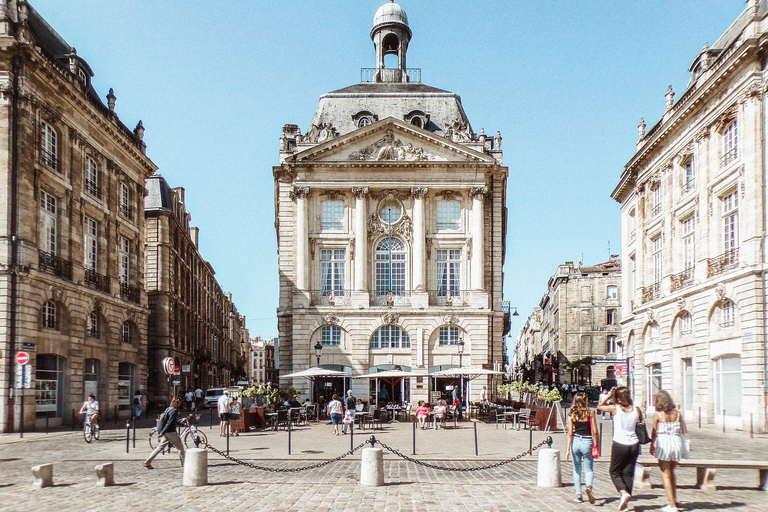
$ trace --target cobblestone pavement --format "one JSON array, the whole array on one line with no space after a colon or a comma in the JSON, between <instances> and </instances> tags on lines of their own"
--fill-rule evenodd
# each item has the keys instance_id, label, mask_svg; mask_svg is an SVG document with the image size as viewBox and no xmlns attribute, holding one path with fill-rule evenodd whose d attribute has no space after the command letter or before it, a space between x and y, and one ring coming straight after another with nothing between
<instances>
[{"instance_id":1,"label":"cobblestone pavement","mask_svg":"<svg viewBox=\"0 0 768 512\"><path fill-rule=\"evenodd\" d=\"M101 440L87 445L79 432L26 433L23 440L16 434L0 434L0 511L59 510L157 510L208 510L221 507L231 510L250 510L255 507L276 511L314 511L367 510L389 511L500 510L529 511L594 510L592 505L574 502L570 462L562 462L563 488L543 489L536 487L536 455L486 471L456 472L426 468L385 452L385 486L374 488L358 486L360 452L320 469L288 473L265 472L238 465L209 452L209 487L182 488L182 471L177 454L159 456L153 464L158 469L148 470L140 465L149 452L146 428L137 429L136 447L126 453L125 430L104 428ZM528 449L530 432L499 428L492 424L477 423L479 457L475 455L473 422L463 422L458 429L416 431L416 456L412 455L414 432L410 423L388 425L374 433L379 440L409 456L438 465L454 468L474 467L508 459ZM230 438L230 455L254 464L278 468L297 468L339 456L350 448L349 436L332 436L330 426L323 423L298 428L290 434L292 455L288 455L288 432L258 431ZM716 480L718 491L709 493L693 488L695 470L678 470L679 498L683 510L768 511L768 495L756 489L757 471L720 470ZM767 459L768 437L733 431L725 432L708 427L690 431L694 458ZM615 510L618 499L609 478L607 456L596 461L595 490L598 510ZM659 510L666 502L658 470L652 472L653 489L637 492L630 504L633 511ZM33 489L30 466L48 462L54 463L54 488ZM114 461L116 487L96 488L95 464ZM551 434L556 449L565 449L565 434L533 432L534 445ZM219 437L217 427L203 429L215 447L225 449L227 440ZM355 434L354 445L359 445L373 432L369 430ZM604 423L604 449L609 452L610 423Z\"/></svg>"}]
</instances>

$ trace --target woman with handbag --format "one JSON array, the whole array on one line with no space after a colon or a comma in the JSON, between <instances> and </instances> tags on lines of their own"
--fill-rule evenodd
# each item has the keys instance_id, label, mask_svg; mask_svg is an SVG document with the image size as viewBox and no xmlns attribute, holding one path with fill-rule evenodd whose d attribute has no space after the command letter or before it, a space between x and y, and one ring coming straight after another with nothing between
<instances>
[{"instance_id":1,"label":"woman with handbag","mask_svg":"<svg viewBox=\"0 0 768 512\"><path fill-rule=\"evenodd\" d=\"M594 478L593 467L593 459L599 455L599 435L596 424L594 412L589 409L587 395L583 392L579 392L574 396L571 409L568 414L568 444L566 452L566 461L573 455L573 482L577 493L575 502L583 502L583 496L581 490L582 467L585 474L586 494L590 503L595 504L595 499L592 488Z\"/></svg>"},{"instance_id":2,"label":"woman with handbag","mask_svg":"<svg viewBox=\"0 0 768 512\"><path fill-rule=\"evenodd\" d=\"M640 452L640 444L636 431L636 426L642 421L639 409L633 405L629 389L624 386L613 387L610 394L602 396L598 405L598 410L613 413L613 433L610 466L609 473L616 488L620 494L618 510L625 510L632 494L635 465Z\"/></svg>"},{"instance_id":3,"label":"woman with handbag","mask_svg":"<svg viewBox=\"0 0 768 512\"><path fill-rule=\"evenodd\" d=\"M665 512L677 512L676 493L676 482L675 469L679 461L683 458L687 458L688 454L687 445L684 436L686 429L685 422L668 392L661 390L656 396L655 406L656 412L653 419L652 442L651 440L650 454L655 455L658 460L664 486L668 499L670 503L661 509Z\"/></svg>"}]
</instances>

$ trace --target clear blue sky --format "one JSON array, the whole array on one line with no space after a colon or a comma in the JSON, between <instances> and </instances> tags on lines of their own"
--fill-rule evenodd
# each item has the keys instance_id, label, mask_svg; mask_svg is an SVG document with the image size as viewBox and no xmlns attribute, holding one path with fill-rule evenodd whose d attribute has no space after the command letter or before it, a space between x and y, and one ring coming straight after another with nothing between
<instances>
[{"instance_id":1,"label":"clear blue sky","mask_svg":"<svg viewBox=\"0 0 768 512\"><path fill-rule=\"evenodd\" d=\"M681 96L689 79L687 69L705 41L714 42L746 6L744 0L645 0L641 2L516 0L473 2L454 0L401 0L414 34L408 53L408 66L422 68L423 83L458 93L475 132L503 133L504 164L509 167L508 200L509 214L504 296L521 314L512 321L511 342L542 296L557 265L567 260L599 263L620 250L619 206L609 196L634 151L640 116L650 128L663 113L668 84ZM143 119L148 153L172 187L184 186L193 224L201 228L201 254L213 265L222 288L231 293L253 336L276 337L277 270L272 167L278 163L278 140L283 124L296 123L306 132L320 95L359 82L360 68L376 65L369 33L374 13L384 0L243 1L218 2L180 1L30 0L33 6L94 69L93 86L104 97L111 86L116 90L118 115L130 127Z\"/></svg>"}]
</instances>

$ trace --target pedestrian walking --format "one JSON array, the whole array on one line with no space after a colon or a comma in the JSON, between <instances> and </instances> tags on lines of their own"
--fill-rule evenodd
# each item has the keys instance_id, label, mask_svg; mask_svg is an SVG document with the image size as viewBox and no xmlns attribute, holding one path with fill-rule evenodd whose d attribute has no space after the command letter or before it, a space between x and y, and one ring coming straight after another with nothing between
<instances>
[{"instance_id":1,"label":"pedestrian walking","mask_svg":"<svg viewBox=\"0 0 768 512\"><path fill-rule=\"evenodd\" d=\"M573 404L568 414L568 437L566 455L566 462L571 455L573 459L573 480L576 493L575 501L583 503L583 498L581 482L583 471L586 485L585 489L588 500L591 504L595 503L593 488L594 475L593 468L594 456L593 447L599 447L599 433L596 425L594 412L588 407L588 399L585 393L581 392L574 395Z\"/></svg>"},{"instance_id":2,"label":"pedestrian walking","mask_svg":"<svg viewBox=\"0 0 768 512\"><path fill-rule=\"evenodd\" d=\"M134 416L138 419L141 415L143 411L142 396L141 391L137 389L134 396L133 402L134 412Z\"/></svg>"},{"instance_id":3,"label":"pedestrian walking","mask_svg":"<svg viewBox=\"0 0 768 512\"><path fill-rule=\"evenodd\" d=\"M185 449L177 430L178 425L186 425L185 421L179 418L178 410L181 406L182 400L178 397L173 397L171 404L163 413L164 419L158 427L157 435L160 442L144 463L144 467L148 469L154 469L151 463L154 458L166 448L168 444L173 445L178 451L182 466L184 465L185 457Z\"/></svg>"},{"instance_id":4,"label":"pedestrian walking","mask_svg":"<svg viewBox=\"0 0 768 512\"><path fill-rule=\"evenodd\" d=\"M219 399L217 403L218 415L220 419L220 436L222 437L226 435L226 427L229 421L230 408L229 401L229 392L225 390Z\"/></svg>"},{"instance_id":5,"label":"pedestrian walking","mask_svg":"<svg viewBox=\"0 0 768 512\"><path fill-rule=\"evenodd\" d=\"M635 465L640 452L640 446L638 438L635 432L635 427L641 417L639 410L633 404L629 390L626 386L619 386L612 389L609 395L601 396L598 406L599 411L613 413L613 434L609 474L619 494L619 510L626 509L632 493Z\"/></svg>"},{"instance_id":6,"label":"pedestrian walking","mask_svg":"<svg viewBox=\"0 0 768 512\"><path fill-rule=\"evenodd\" d=\"M338 394L332 394L332 400L328 403L327 410L333 425L333 432L336 436L340 435L339 426L342 421L342 403L338 399Z\"/></svg>"},{"instance_id":7,"label":"pedestrian walking","mask_svg":"<svg viewBox=\"0 0 768 512\"><path fill-rule=\"evenodd\" d=\"M203 391L199 386L194 390L197 408L198 409L200 409L203 405Z\"/></svg>"},{"instance_id":8,"label":"pedestrian walking","mask_svg":"<svg viewBox=\"0 0 768 512\"><path fill-rule=\"evenodd\" d=\"M353 395L352 390L348 390L346 399L344 401L345 415L343 423L342 430L343 434L347 434L347 428L349 427L351 433L354 433L354 424L356 412L356 407L357 399Z\"/></svg>"},{"instance_id":9,"label":"pedestrian walking","mask_svg":"<svg viewBox=\"0 0 768 512\"><path fill-rule=\"evenodd\" d=\"M237 396L233 396L232 400L230 404L229 412L230 426L230 432L235 434L235 436L239 436L239 432L244 429L244 422L241 415L241 405L239 401Z\"/></svg>"},{"instance_id":10,"label":"pedestrian walking","mask_svg":"<svg viewBox=\"0 0 768 512\"><path fill-rule=\"evenodd\" d=\"M193 388L189 387L184 396L185 397L186 407L187 410L193 410L194 408L194 393Z\"/></svg>"},{"instance_id":11,"label":"pedestrian walking","mask_svg":"<svg viewBox=\"0 0 768 512\"><path fill-rule=\"evenodd\" d=\"M651 437L650 454L655 456L658 460L664 486L668 499L670 503L661 509L665 512L678 512L676 497L676 480L675 469L680 459L689 457L684 435L687 430L684 420L668 392L661 390L656 396L655 406L656 412L653 419L653 428Z\"/></svg>"}]
</instances>

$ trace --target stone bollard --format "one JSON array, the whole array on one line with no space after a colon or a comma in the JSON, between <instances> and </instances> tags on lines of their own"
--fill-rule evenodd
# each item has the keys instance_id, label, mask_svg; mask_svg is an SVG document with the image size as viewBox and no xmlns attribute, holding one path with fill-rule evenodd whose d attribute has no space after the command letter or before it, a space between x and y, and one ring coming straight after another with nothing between
<instances>
[{"instance_id":1,"label":"stone bollard","mask_svg":"<svg viewBox=\"0 0 768 512\"><path fill-rule=\"evenodd\" d=\"M106 463L99 465L95 466L96 473L97 477L97 481L96 486L100 487L115 486L114 477L114 467L113 463Z\"/></svg>"},{"instance_id":2,"label":"stone bollard","mask_svg":"<svg viewBox=\"0 0 768 512\"><path fill-rule=\"evenodd\" d=\"M542 487L562 487L560 452L560 450L549 448L539 449L538 463L537 486Z\"/></svg>"},{"instance_id":3,"label":"stone bollard","mask_svg":"<svg viewBox=\"0 0 768 512\"><path fill-rule=\"evenodd\" d=\"M361 467L360 484L366 486L384 486L383 450L380 448L365 448L362 450Z\"/></svg>"},{"instance_id":4,"label":"stone bollard","mask_svg":"<svg viewBox=\"0 0 768 512\"><path fill-rule=\"evenodd\" d=\"M41 488L46 487L53 486L53 465L49 463L50 464L44 464L32 467L32 472L35 479L33 486L36 488Z\"/></svg>"},{"instance_id":5,"label":"stone bollard","mask_svg":"<svg viewBox=\"0 0 768 512\"><path fill-rule=\"evenodd\" d=\"M183 486L204 486L208 484L208 475L207 450L202 448L191 448L186 451L183 479Z\"/></svg>"}]
</instances>

